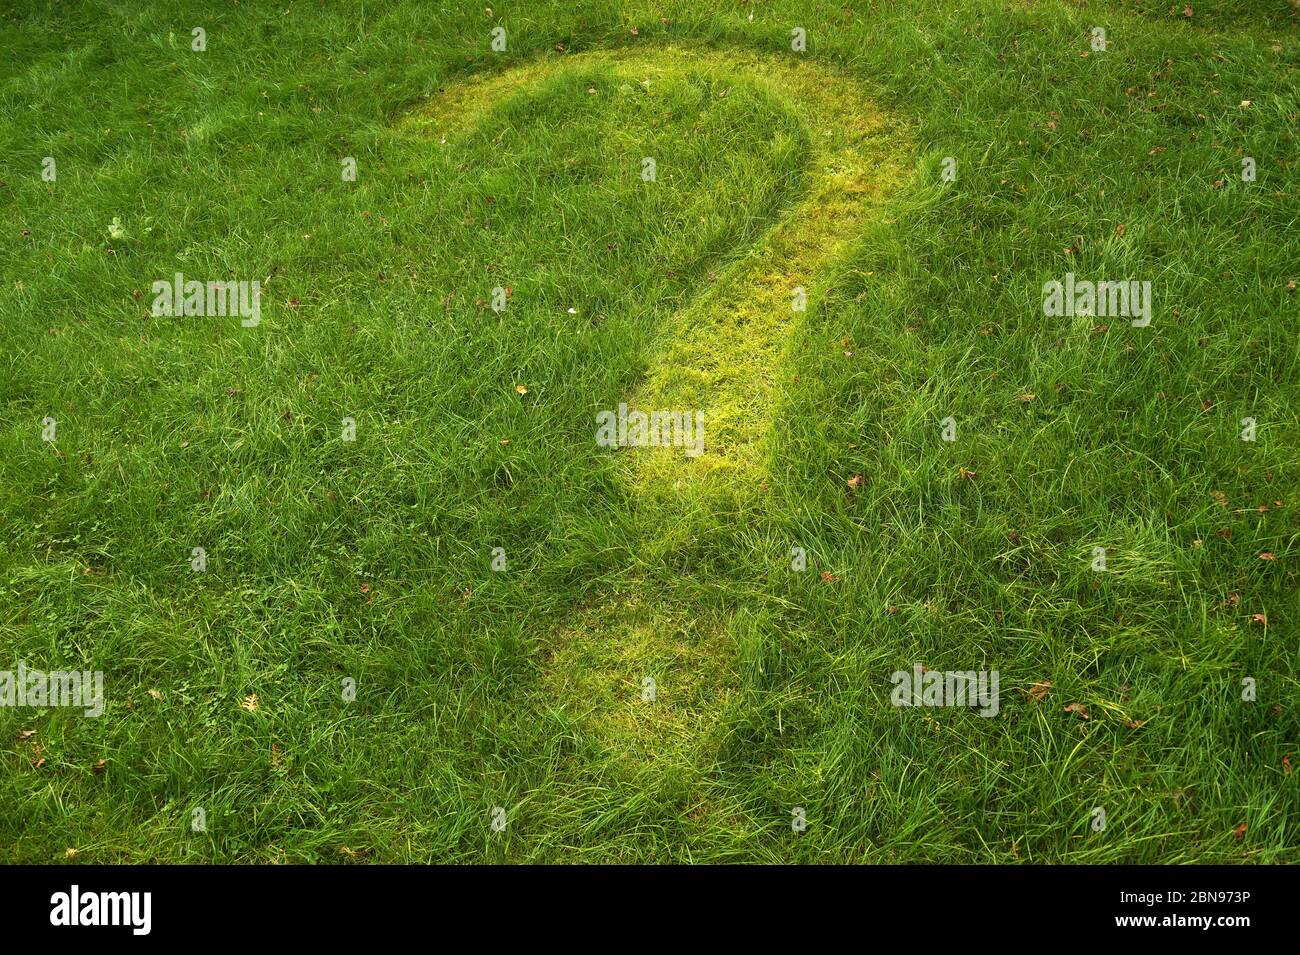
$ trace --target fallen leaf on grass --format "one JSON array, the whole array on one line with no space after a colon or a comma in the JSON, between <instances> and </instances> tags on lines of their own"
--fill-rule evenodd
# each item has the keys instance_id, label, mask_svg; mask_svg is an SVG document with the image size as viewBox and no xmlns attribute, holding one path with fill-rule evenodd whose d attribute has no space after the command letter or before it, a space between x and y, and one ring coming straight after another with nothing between
<instances>
[{"instance_id":1,"label":"fallen leaf on grass","mask_svg":"<svg viewBox=\"0 0 1300 955\"><path fill-rule=\"evenodd\" d=\"M1233 831L1236 841L1241 841L1248 827L1246 823L1242 823L1235 827Z\"/></svg>"},{"instance_id":2,"label":"fallen leaf on grass","mask_svg":"<svg viewBox=\"0 0 1300 955\"><path fill-rule=\"evenodd\" d=\"M1251 618L1252 622L1263 626L1267 627L1268 621L1265 613L1254 613Z\"/></svg>"},{"instance_id":3,"label":"fallen leaf on grass","mask_svg":"<svg viewBox=\"0 0 1300 955\"><path fill-rule=\"evenodd\" d=\"M95 774L102 774L106 768L106 759L100 758L93 766L91 771Z\"/></svg>"},{"instance_id":4,"label":"fallen leaf on grass","mask_svg":"<svg viewBox=\"0 0 1300 955\"><path fill-rule=\"evenodd\" d=\"M33 729L21 730L18 735L18 741L23 742L35 735L37 731Z\"/></svg>"},{"instance_id":5,"label":"fallen leaf on grass","mask_svg":"<svg viewBox=\"0 0 1300 955\"><path fill-rule=\"evenodd\" d=\"M820 575L821 580L825 583L834 583L838 578L832 572L826 571L822 571Z\"/></svg>"},{"instance_id":6,"label":"fallen leaf on grass","mask_svg":"<svg viewBox=\"0 0 1300 955\"><path fill-rule=\"evenodd\" d=\"M241 700L240 707L250 712L256 711L259 705L259 699L257 693L253 693Z\"/></svg>"},{"instance_id":7,"label":"fallen leaf on grass","mask_svg":"<svg viewBox=\"0 0 1300 955\"><path fill-rule=\"evenodd\" d=\"M1266 551L1259 554L1259 559L1265 561L1272 561L1277 559L1274 554Z\"/></svg>"},{"instance_id":8,"label":"fallen leaf on grass","mask_svg":"<svg viewBox=\"0 0 1300 955\"><path fill-rule=\"evenodd\" d=\"M864 482L864 477L860 474L854 474L847 482L848 491L853 492L860 489Z\"/></svg>"},{"instance_id":9,"label":"fallen leaf on grass","mask_svg":"<svg viewBox=\"0 0 1300 955\"><path fill-rule=\"evenodd\" d=\"M1044 680L1036 682L1026 693L1029 699L1035 702L1040 702L1045 699L1053 685L1051 681Z\"/></svg>"},{"instance_id":10,"label":"fallen leaf on grass","mask_svg":"<svg viewBox=\"0 0 1300 955\"><path fill-rule=\"evenodd\" d=\"M975 472L966 468L963 466L959 466L959 471L958 473L960 478L968 480L972 480L977 476Z\"/></svg>"},{"instance_id":11,"label":"fallen leaf on grass","mask_svg":"<svg viewBox=\"0 0 1300 955\"><path fill-rule=\"evenodd\" d=\"M1071 703L1064 708L1064 712L1077 714L1080 719L1085 720L1090 720L1090 714L1088 710L1084 705L1077 703Z\"/></svg>"},{"instance_id":12,"label":"fallen leaf on grass","mask_svg":"<svg viewBox=\"0 0 1300 955\"><path fill-rule=\"evenodd\" d=\"M155 689L148 689L148 695L155 700L160 701L163 699L163 694L159 691Z\"/></svg>"},{"instance_id":13,"label":"fallen leaf on grass","mask_svg":"<svg viewBox=\"0 0 1300 955\"><path fill-rule=\"evenodd\" d=\"M521 384L515 385L515 390L520 396L528 394L528 388Z\"/></svg>"},{"instance_id":14,"label":"fallen leaf on grass","mask_svg":"<svg viewBox=\"0 0 1300 955\"><path fill-rule=\"evenodd\" d=\"M1289 753L1284 755L1282 760L1282 764L1284 771L1284 775L1290 775L1292 771L1292 765L1290 755Z\"/></svg>"}]
</instances>

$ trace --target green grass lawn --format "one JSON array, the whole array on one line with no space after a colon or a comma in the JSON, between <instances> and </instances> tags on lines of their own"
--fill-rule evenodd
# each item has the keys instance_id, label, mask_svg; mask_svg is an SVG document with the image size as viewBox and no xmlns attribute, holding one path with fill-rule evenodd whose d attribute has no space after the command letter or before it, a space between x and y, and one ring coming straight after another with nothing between
<instances>
[{"instance_id":1,"label":"green grass lawn","mask_svg":"<svg viewBox=\"0 0 1300 955\"><path fill-rule=\"evenodd\" d=\"M485 3L17 2L0 14L0 669L103 671L105 709L0 706L0 862L1300 862L1300 291L1300 9L1293 0L1108 1L972 0ZM595 415L623 404L704 414L704 453L599 445ZM999 673L999 710L893 706L891 674L914 668ZM1044 283L1077 280L1150 282L1150 324L1123 315L1045 314ZM154 314L154 282L260 281L259 317Z\"/></svg>"}]
</instances>

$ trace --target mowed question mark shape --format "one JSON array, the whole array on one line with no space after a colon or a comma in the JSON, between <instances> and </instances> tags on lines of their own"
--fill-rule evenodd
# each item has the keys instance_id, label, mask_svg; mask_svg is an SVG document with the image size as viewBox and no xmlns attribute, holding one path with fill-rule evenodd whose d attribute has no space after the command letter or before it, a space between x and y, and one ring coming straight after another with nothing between
<instances>
[{"instance_id":1,"label":"mowed question mark shape","mask_svg":"<svg viewBox=\"0 0 1300 955\"><path fill-rule=\"evenodd\" d=\"M809 138L810 154L802 196L774 220L754 251L742 257L689 304L662 323L659 349L645 379L625 401L632 410L703 412L704 454L690 457L679 447L638 447L619 453L630 503L648 513L643 525L653 529L657 509L673 509L679 538L682 511L724 520L754 504L764 485L769 438L786 346L794 325L805 316L792 307L795 288L806 288L810 301L825 283L834 263L880 212L886 199L905 178L903 130L865 97L856 82L802 54L666 46L588 52L527 62L499 73L453 83L412 120L416 129L446 136L473 129L488 111L517 92L570 70L604 64L631 83L688 70L725 83L752 83L796 116ZM611 683L640 686L644 673L627 671L639 657L678 656L684 667L714 667L716 679L725 679L715 654L682 645L662 622L646 621L636 598L616 595L578 627L585 639L560 639L561 653L552 663L558 696L588 701L600 698ZM682 737L682 725L667 726L667 736ZM619 720L595 720L607 733ZM691 619L692 608L679 608L678 619Z\"/></svg>"}]
</instances>

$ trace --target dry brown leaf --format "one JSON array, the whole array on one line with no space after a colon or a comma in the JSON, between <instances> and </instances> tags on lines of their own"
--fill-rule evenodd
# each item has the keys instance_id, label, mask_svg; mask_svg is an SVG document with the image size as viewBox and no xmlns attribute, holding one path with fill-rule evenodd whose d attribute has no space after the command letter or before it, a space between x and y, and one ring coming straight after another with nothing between
<instances>
[{"instance_id":1,"label":"dry brown leaf","mask_svg":"<svg viewBox=\"0 0 1300 955\"><path fill-rule=\"evenodd\" d=\"M1252 615L1252 622L1267 627L1267 622L1268 624L1266 613L1256 613Z\"/></svg>"},{"instance_id":2,"label":"dry brown leaf","mask_svg":"<svg viewBox=\"0 0 1300 955\"><path fill-rule=\"evenodd\" d=\"M1248 828L1246 823L1240 823L1233 831L1236 841L1240 841L1243 839L1244 835Z\"/></svg>"},{"instance_id":3,"label":"dry brown leaf","mask_svg":"<svg viewBox=\"0 0 1300 955\"><path fill-rule=\"evenodd\" d=\"M864 482L864 477L860 474L854 474L847 482L848 491L852 492L860 489Z\"/></svg>"},{"instance_id":4,"label":"dry brown leaf","mask_svg":"<svg viewBox=\"0 0 1300 955\"><path fill-rule=\"evenodd\" d=\"M834 583L838 578L832 572L826 571L822 571L819 578L825 583Z\"/></svg>"},{"instance_id":5,"label":"dry brown leaf","mask_svg":"<svg viewBox=\"0 0 1300 955\"><path fill-rule=\"evenodd\" d=\"M1067 713L1075 713L1081 720L1090 720L1090 714L1087 708L1083 705L1076 702L1068 704L1063 711Z\"/></svg>"},{"instance_id":6,"label":"dry brown leaf","mask_svg":"<svg viewBox=\"0 0 1300 955\"><path fill-rule=\"evenodd\" d=\"M1277 559L1274 554L1266 551L1259 554L1259 559L1265 561L1273 561Z\"/></svg>"},{"instance_id":7,"label":"dry brown leaf","mask_svg":"<svg viewBox=\"0 0 1300 955\"><path fill-rule=\"evenodd\" d=\"M37 731L33 729L29 729L27 730L23 730L19 732L18 737L19 742L23 742L35 735Z\"/></svg>"},{"instance_id":8,"label":"dry brown leaf","mask_svg":"<svg viewBox=\"0 0 1300 955\"><path fill-rule=\"evenodd\" d=\"M259 705L259 699L257 693L252 693L246 697L241 701L240 706L247 711L251 712L256 711Z\"/></svg>"},{"instance_id":9,"label":"dry brown leaf","mask_svg":"<svg viewBox=\"0 0 1300 955\"><path fill-rule=\"evenodd\" d=\"M1037 394L1031 393L1024 393L1017 396L1015 400L1021 403L1027 403L1035 400Z\"/></svg>"},{"instance_id":10,"label":"dry brown leaf","mask_svg":"<svg viewBox=\"0 0 1300 955\"><path fill-rule=\"evenodd\" d=\"M959 466L959 477L963 479L972 480L976 477L976 472L968 469L963 466Z\"/></svg>"},{"instance_id":11,"label":"dry brown leaf","mask_svg":"<svg viewBox=\"0 0 1300 955\"><path fill-rule=\"evenodd\" d=\"M1045 699L1053 685L1051 681L1044 680L1034 683L1027 693L1028 698L1035 702L1040 702Z\"/></svg>"},{"instance_id":12,"label":"dry brown leaf","mask_svg":"<svg viewBox=\"0 0 1300 955\"><path fill-rule=\"evenodd\" d=\"M106 759L101 758L92 766L92 772L96 774L102 774L106 768Z\"/></svg>"},{"instance_id":13,"label":"dry brown leaf","mask_svg":"<svg viewBox=\"0 0 1300 955\"><path fill-rule=\"evenodd\" d=\"M163 694L156 689L148 689L148 695L155 700L160 701L163 699Z\"/></svg>"}]
</instances>

